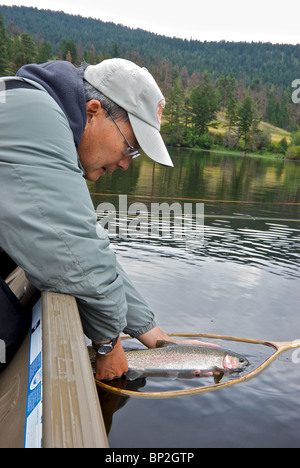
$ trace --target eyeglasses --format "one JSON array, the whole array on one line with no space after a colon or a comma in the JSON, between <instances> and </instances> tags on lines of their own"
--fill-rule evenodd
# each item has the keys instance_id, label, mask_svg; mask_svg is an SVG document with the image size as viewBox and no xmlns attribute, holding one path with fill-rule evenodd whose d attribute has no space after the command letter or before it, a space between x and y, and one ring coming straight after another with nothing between
<instances>
[{"instance_id":1,"label":"eyeglasses","mask_svg":"<svg viewBox=\"0 0 300 468\"><path fill-rule=\"evenodd\" d=\"M123 152L124 156L128 157L132 157L134 159L140 156L141 156L140 152L130 144L128 140L113 117L112 116L107 108L102 105L102 108L106 111L108 115L116 126L126 142L126 143L128 146Z\"/></svg>"}]
</instances>

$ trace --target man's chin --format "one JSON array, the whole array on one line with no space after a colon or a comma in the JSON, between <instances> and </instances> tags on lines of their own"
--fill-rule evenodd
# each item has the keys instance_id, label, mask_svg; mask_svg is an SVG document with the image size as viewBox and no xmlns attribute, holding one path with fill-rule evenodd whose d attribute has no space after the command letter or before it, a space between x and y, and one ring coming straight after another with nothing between
<instances>
[{"instance_id":1,"label":"man's chin","mask_svg":"<svg viewBox=\"0 0 300 468\"><path fill-rule=\"evenodd\" d=\"M95 182L102 176L106 174L106 169L104 168L100 168L102 169L94 172L86 173L85 172L84 178L89 181L94 182Z\"/></svg>"}]
</instances>

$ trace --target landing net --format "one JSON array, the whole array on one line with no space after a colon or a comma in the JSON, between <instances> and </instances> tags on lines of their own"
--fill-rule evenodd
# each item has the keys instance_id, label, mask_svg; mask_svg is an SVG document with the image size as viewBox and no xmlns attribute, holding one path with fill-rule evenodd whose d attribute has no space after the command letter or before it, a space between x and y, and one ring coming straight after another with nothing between
<instances>
[{"instance_id":1,"label":"landing net","mask_svg":"<svg viewBox=\"0 0 300 468\"><path fill-rule=\"evenodd\" d=\"M177 334L173 333L168 335L170 336L194 338L204 338L230 341L261 345L273 348L275 352L260 365L252 371L245 375L240 376L227 381L216 384L203 386L191 389L179 390L171 391L151 392L134 391L130 390L117 388L106 382L95 380L97 386L106 391L117 395L143 399L166 399L187 396L219 390L228 387L245 382L255 377L265 369L280 355L284 352L298 348L300 348L300 340L296 340L287 342L267 341L239 338L220 335L200 334ZM132 337L124 337L121 339L128 339Z\"/></svg>"}]
</instances>

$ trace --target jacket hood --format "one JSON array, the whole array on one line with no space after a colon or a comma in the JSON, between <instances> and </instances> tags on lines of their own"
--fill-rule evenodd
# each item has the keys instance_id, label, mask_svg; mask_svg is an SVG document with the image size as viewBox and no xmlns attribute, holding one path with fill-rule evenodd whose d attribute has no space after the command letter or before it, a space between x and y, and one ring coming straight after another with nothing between
<instances>
[{"instance_id":1,"label":"jacket hood","mask_svg":"<svg viewBox=\"0 0 300 468\"><path fill-rule=\"evenodd\" d=\"M19 69L15 75L35 81L44 87L47 91L54 99L66 115L74 137L74 142L78 150L82 135L84 131L87 119L86 106L83 84L83 76L84 72L83 68L77 68L69 62L65 61L52 61L42 64L31 64L25 65Z\"/></svg>"}]
</instances>

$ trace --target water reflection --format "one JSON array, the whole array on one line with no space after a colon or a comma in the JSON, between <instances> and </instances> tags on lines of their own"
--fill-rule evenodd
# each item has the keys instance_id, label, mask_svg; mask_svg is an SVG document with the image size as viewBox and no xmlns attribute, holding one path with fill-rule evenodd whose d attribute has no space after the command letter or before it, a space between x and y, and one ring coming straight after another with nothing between
<instances>
[{"instance_id":1,"label":"water reflection","mask_svg":"<svg viewBox=\"0 0 300 468\"><path fill-rule=\"evenodd\" d=\"M162 200L171 202L175 200L181 202L195 200L205 201L205 213L210 214L230 215L237 213L255 216L261 216L299 219L300 195L300 163L264 158L230 156L225 154L185 150L170 150L175 165L174 169L166 168L155 164L145 157L135 160L125 174L118 171L112 175L107 175L94 183L88 182L89 189L92 194L95 207L105 199L109 198L112 202L117 201L113 198L119 194L126 194L147 204L156 201Z\"/></svg>"},{"instance_id":2,"label":"water reflection","mask_svg":"<svg viewBox=\"0 0 300 468\"><path fill-rule=\"evenodd\" d=\"M160 250L162 256L169 255L181 257L186 261L196 261L204 257L210 257L250 265L267 270L275 274L284 275L294 278L299 278L299 254L300 238L299 221L300 199L300 164L288 161L263 158L241 157L196 151L171 150L176 168L170 169L155 165L148 159L134 161L127 174L116 173L89 184L95 208L105 200L111 202L119 210L119 194L128 194L128 205L137 201L143 204L148 211L139 221L141 231L136 243L131 235L131 248L135 249L143 248L147 250ZM149 216L154 203L175 203L182 207L181 212L185 212L185 204L189 203L194 207L200 203L204 203L204 226L199 226L199 236L194 223L189 230L185 230L181 239L172 231L170 236L153 236L153 222ZM161 233L164 229L164 219L160 219ZM128 216L128 225L137 218ZM204 228L204 244L200 231ZM183 217L179 222L179 227L184 225ZM116 230L116 242L119 242ZM186 254L182 257L182 248Z\"/></svg>"},{"instance_id":3,"label":"water reflection","mask_svg":"<svg viewBox=\"0 0 300 468\"><path fill-rule=\"evenodd\" d=\"M299 306L300 300L300 228L299 219L300 197L300 163L262 158L240 158L235 156L189 151L174 150L172 155L175 165L174 169L163 168L146 159L135 160L127 173L117 172L102 178L96 183L88 183L95 208L105 201L114 204L118 212L119 194L128 194L128 203L143 202L150 213L151 203L198 203L205 203L204 243L194 239L152 236L145 233L142 237L122 239L112 235L111 241L121 263L155 312L158 324L169 333L210 333L266 340L287 341L300 338ZM109 403L112 424L109 439L111 447L208 447L299 446L300 414L299 398L300 378L299 368L291 360L291 356L287 353L274 362L271 367L247 384L223 391L175 401L139 401L132 399ZM260 351L251 352L251 363L259 362L263 357ZM145 386L156 388L162 383L146 381ZM234 351L243 353L239 346Z\"/></svg>"}]
</instances>

